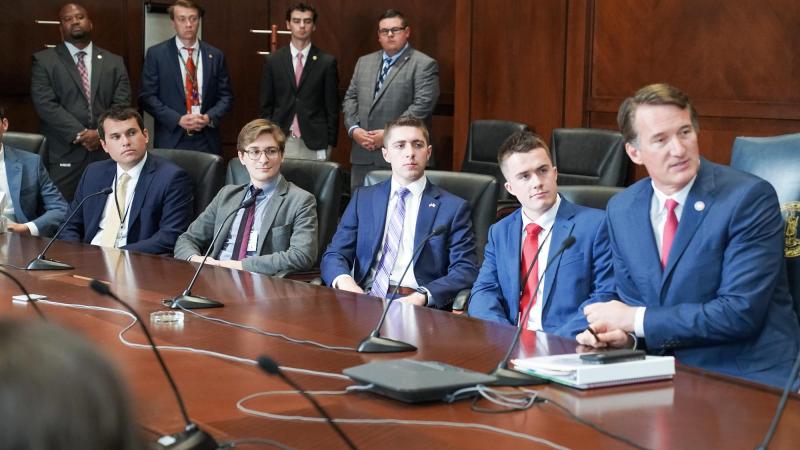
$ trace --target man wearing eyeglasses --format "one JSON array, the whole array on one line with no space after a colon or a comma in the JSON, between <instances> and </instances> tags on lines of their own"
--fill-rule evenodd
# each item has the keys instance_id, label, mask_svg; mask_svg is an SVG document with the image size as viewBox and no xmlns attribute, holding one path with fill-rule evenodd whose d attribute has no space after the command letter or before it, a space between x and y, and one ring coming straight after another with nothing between
<instances>
[{"instance_id":1,"label":"man wearing eyeglasses","mask_svg":"<svg viewBox=\"0 0 800 450\"><path fill-rule=\"evenodd\" d=\"M154 147L159 148L174 148L194 150L217 154L221 154L221 142L219 126L222 119L232 108L233 97L224 56L220 50L197 39L204 11L194 0L177 0L169 9L170 18L177 35L147 50L142 76L139 103L155 120Z\"/></svg>"},{"instance_id":2,"label":"man wearing eyeglasses","mask_svg":"<svg viewBox=\"0 0 800 450\"><path fill-rule=\"evenodd\" d=\"M316 261L318 232L316 205L314 196L288 181L281 175L280 170L283 161L286 138L279 126L265 119L256 119L245 125L239 134L237 144L239 161L247 170L251 181L247 184L226 186L221 189L206 209L176 241L174 258L200 262L208 249L215 234L221 230L220 238L216 240L206 264L271 275L310 269ZM251 207L238 208L254 195L258 199ZM236 209L240 210L230 219L226 220Z\"/></svg>"},{"instance_id":3,"label":"man wearing eyeglasses","mask_svg":"<svg viewBox=\"0 0 800 450\"><path fill-rule=\"evenodd\" d=\"M378 24L378 40L383 50L363 56L358 60L343 102L344 121L347 132L353 141L350 157L351 167L351 189L361 185L366 174L371 170L390 167L381 155L384 125L401 116L412 116L423 120L430 130L431 117L439 95L438 63L427 55L411 47L408 41L411 34L411 29L402 13L391 9L381 15Z\"/></svg>"}]
</instances>

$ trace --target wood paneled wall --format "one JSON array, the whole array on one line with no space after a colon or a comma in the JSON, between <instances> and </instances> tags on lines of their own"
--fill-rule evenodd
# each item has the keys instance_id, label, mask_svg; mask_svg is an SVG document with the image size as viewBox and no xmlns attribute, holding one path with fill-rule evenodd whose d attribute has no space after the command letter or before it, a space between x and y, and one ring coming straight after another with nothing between
<instances>
[{"instance_id":1,"label":"wood paneled wall","mask_svg":"<svg viewBox=\"0 0 800 450\"><path fill-rule=\"evenodd\" d=\"M511 0L465 0L458 6L457 39L470 39L469 53L457 54L457 100L455 122L457 150L466 139L466 123L488 117L526 122L548 139L553 127L588 127L616 129L616 112L623 99L648 83L668 82L687 92L700 114L700 153L712 160L728 164L733 138L742 135L774 135L800 131L800 32L800 11L795 0L743 0L732 2L717 0L577 0L518 2ZM645 174L639 168L634 175L637 179Z\"/></svg>"},{"instance_id":2,"label":"wood paneled wall","mask_svg":"<svg viewBox=\"0 0 800 450\"><path fill-rule=\"evenodd\" d=\"M357 57L379 49L375 32L378 14L392 6L403 10L412 25L412 45L439 60L442 92L434 120L434 147L439 168L461 167L469 121L494 117L528 123L547 139L554 127L581 127L616 128L615 117L619 103L644 84L665 81L688 92L701 115L701 152L712 160L728 163L733 139L739 135L772 135L800 131L800 11L795 0L568 0L450 0L431 2L427 0L351 2L316 0L319 17L314 43L339 58L340 94L347 88ZM255 52L267 49L269 37L250 33L250 28L267 28L273 23L283 27L287 0L201 0L207 12L204 22L204 38L226 53L236 98L233 112L222 125L226 154L232 157L237 130L256 115L262 60ZM29 98L30 54L60 39L57 26L34 25L35 18L54 19L62 0L6 0L0 20L0 40L7 50L0 53L0 101L8 107L13 130L35 131L39 125ZM143 56L143 0L83 0L94 23L95 43L125 57L136 99ZM350 143L342 126L334 160L347 164ZM278 45L286 45L288 37L281 35Z\"/></svg>"}]
</instances>

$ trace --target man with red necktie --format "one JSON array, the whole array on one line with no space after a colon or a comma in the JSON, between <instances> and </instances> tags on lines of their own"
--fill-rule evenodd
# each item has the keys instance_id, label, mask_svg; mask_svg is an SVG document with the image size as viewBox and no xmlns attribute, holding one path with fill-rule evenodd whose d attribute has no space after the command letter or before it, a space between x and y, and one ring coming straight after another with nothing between
<instances>
[{"instance_id":1,"label":"man with red necktie","mask_svg":"<svg viewBox=\"0 0 800 450\"><path fill-rule=\"evenodd\" d=\"M686 95L672 85L656 84L644 87L621 104L618 120L630 160L645 167L649 175L613 198L607 206L607 220L619 300L586 306L584 312L597 338L588 331L576 336L579 343L599 347L628 347L638 340L652 353L673 355L685 364L780 387L785 384L800 343L800 328L789 292L783 253L784 225L775 191L767 181L699 157L697 114Z\"/></svg>"}]
</instances>

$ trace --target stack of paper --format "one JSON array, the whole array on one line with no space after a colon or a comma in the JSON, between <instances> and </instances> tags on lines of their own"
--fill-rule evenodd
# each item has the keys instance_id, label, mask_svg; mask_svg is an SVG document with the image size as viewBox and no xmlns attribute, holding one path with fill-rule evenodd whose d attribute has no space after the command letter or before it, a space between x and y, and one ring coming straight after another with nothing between
<instances>
[{"instance_id":1,"label":"stack of paper","mask_svg":"<svg viewBox=\"0 0 800 450\"><path fill-rule=\"evenodd\" d=\"M669 356L647 356L646 359L606 364L593 364L582 361L579 354L569 354L550 356L511 360L517 370L530 373L554 382L581 389L609 386L667 379L671 379L675 373L675 367L674 358Z\"/></svg>"}]
</instances>

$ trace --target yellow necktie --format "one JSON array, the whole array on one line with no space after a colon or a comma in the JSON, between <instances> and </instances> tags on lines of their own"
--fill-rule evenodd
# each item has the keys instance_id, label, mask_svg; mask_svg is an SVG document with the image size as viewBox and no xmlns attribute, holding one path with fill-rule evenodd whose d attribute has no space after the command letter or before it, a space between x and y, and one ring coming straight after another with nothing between
<instances>
[{"instance_id":1,"label":"yellow necktie","mask_svg":"<svg viewBox=\"0 0 800 450\"><path fill-rule=\"evenodd\" d=\"M106 247L116 247L116 242L121 228L122 218L125 214L127 191L127 187L130 177L127 173L123 172L118 179L116 188L114 194L116 198L116 202L113 208L107 209L107 213L105 222L105 226L101 231L100 245Z\"/></svg>"}]
</instances>

